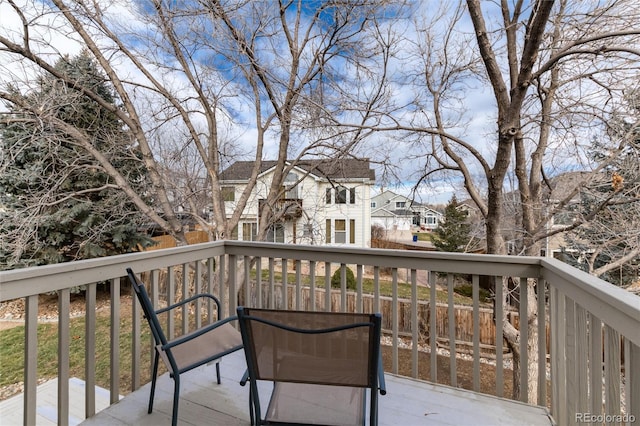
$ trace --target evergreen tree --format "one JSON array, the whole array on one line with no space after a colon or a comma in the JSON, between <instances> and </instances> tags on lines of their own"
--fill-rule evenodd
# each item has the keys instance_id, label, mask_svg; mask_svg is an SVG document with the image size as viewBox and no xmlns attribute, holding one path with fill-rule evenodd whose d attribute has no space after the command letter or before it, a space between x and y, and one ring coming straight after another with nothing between
<instances>
[{"instance_id":1,"label":"evergreen tree","mask_svg":"<svg viewBox=\"0 0 640 426\"><path fill-rule=\"evenodd\" d=\"M20 104L8 104L9 113L0 128L0 144L2 148L0 182L0 228L5 242L0 249L0 268L5 269L55 263L135 251L139 245L148 246L152 241L138 230L144 219L95 159L56 123L69 123L89 137L93 146L110 159L111 163L142 189L148 184L140 154L122 123L114 113L86 95L82 90L92 92L114 107L116 101L108 85L88 53L84 52L73 58L65 58L57 62L56 69L71 78L76 83L71 87L48 75L40 76L36 90L22 95L17 88L9 89L21 100Z\"/></svg>"},{"instance_id":2,"label":"evergreen tree","mask_svg":"<svg viewBox=\"0 0 640 426\"><path fill-rule=\"evenodd\" d=\"M438 251L451 252L462 252L470 240L470 235L471 227L467 220L467 214L458 208L459 205L457 199L454 195L446 206L444 216L444 221L438 225L433 234L429 237Z\"/></svg>"}]
</instances>

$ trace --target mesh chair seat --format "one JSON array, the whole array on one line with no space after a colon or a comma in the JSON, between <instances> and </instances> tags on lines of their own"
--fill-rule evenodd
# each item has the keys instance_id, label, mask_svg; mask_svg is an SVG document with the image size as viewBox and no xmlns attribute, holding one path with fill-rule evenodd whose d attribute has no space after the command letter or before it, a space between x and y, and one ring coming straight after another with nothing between
<instances>
[{"instance_id":1,"label":"mesh chair seat","mask_svg":"<svg viewBox=\"0 0 640 426\"><path fill-rule=\"evenodd\" d=\"M341 386L320 385L303 383L276 382L265 418L266 422L294 423L318 425L353 426L361 425L365 422L364 413L366 388Z\"/></svg>"},{"instance_id":2,"label":"mesh chair seat","mask_svg":"<svg viewBox=\"0 0 640 426\"><path fill-rule=\"evenodd\" d=\"M202 360L214 354L223 353L238 347L242 345L241 337L237 330L229 323L225 323L219 327L191 339L191 337L198 332L198 329L167 342L170 344L178 339L187 339L186 341L170 349L172 355L179 370L183 370L188 367L197 364ZM162 350L162 345L157 345L156 349L168 370L172 370L171 364L167 355L167 351Z\"/></svg>"}]
</instances>

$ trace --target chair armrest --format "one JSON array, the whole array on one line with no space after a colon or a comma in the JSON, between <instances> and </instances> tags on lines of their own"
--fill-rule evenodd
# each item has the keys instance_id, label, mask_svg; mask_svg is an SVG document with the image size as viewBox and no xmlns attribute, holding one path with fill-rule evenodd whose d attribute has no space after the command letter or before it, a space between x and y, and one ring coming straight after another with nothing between
<instances>
[{"instance_id":1,"label":"chair armrest","mask_svg":"<svg viewBox=\"0 0 640 426\"><path fill-rule=\"evenodd\" d=\"M166 307L159 309L155 311L156 314L160 314L183 306L184 305L196 300L200 298L204 298L211 299L216 303L218 315L220 311L221 307L219 299L211 294L207 293L200 293L183 300L175 303Z\"/></svg>"},{"instance_id":2,"label":"chair armrest","mask_svg":"<svg viewBox=\"0 0 640 426\"><path fill-rule=\"evenodd\" d=\"M165 350L182 344L189 341L210 331L220 327L232 321L237 320L237 316L232 316L211 324L202 327L189 334L179 337L166 344L161 346L162 350ZM238 346L237 350L243 347L242 346Z\"/></svg>"},{"instance_id":3,"label":"chair armrest","mask_svg":"<svg viewBox=\"0 0 640 426\"><path fill-rule=\"evenodd\" d=\"M381 395L386 395L386 386L383 367L382 362L382 358L381 353L378 358L378 383L379 391Z\"/></svg>"},{"instance_id":4,"label":"chair armrest","mask_svg":"<svg viewBox=\"0 0 640 426\"><path fill-rule=\"evenodd\" d=\"M241 386L245 386L249 379L249 373L248 368L243 375L239 383L240 383Z\"/></svg>"}]
</instances>

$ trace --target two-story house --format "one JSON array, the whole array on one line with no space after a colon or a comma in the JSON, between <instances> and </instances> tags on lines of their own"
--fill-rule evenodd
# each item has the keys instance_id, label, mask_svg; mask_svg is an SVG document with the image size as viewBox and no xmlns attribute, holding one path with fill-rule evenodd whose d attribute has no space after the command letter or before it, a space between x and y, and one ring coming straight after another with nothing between
<instances>
[{"instance_id":1,"label":"two-story house","mask_svg":"<svg viewBox=\"0 0 640 426\"><path fill-rule=\"evenodd\" d=\"M269 227L267 241L304 244L352 245L362 247L370 246L371 224L371 189L375 182L375 171L370 168L369 159L342 159L340 160L299 160L285 178L282 193L275 206L271 206L274 216ZM270 188L277 161L263 161L258 176L257 183L252 191L239 223L231 238L248 241L256 239L261 219L260 214ZM248 161L237 161L222 172L221 179L227 216L230 217L236 206L237 201L248 183L254 162Z\"/></svg>"},{"instance_id":2,"label":"two-story house","mask_svg":"<svg viewBox=\"0 0 640 426\"><path fill-rule=\"evenodd\" d=\"M443 214L431 208L424 204L418 203L405 196L393 192L389 190L386 190L381 193L371 198L372 219L372 225L377 225L382 227L388 231L409 231L414 230L433 231L443 219Z\"/></svg>"}]
</instances>

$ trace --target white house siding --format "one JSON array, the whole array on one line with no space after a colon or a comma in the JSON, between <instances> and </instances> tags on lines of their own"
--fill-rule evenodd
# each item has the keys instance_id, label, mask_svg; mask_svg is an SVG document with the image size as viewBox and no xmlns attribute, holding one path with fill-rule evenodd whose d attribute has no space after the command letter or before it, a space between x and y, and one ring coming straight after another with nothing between
<instances>
[{"instance_id":1,"label":"white house siding","mask_svg":"<svg viewBox=\"0 0 640 426\"><path fill-rule=\"evenodd\" d=\"M284 243L291 243L321 245L326 245L326 219L331 220L332 228L331 245L349 245L361 247L369 247L371 238L371 210L370 205L371 189L373 182L368 179L333 180L329 182L325 179L309 174L297 185L298 192L297 197L302 200L303 213L302 217L296 220L284 221ZM273 170L269 170L261 176L251 193L238 225L238 240L250 240L250 236L244 234L243 223L257 223L259 200L267 197L272 180ZM246 185L245 181L224 181L224 186L234 186L234 201L225 202L226 213L228 217L232 215ZM332 195L332 202L327 204L325 198L326 188L334 188L339 185L343 185L347 190L347 204L335 204L335 189ZM335 243L335 220L344 220L346 224L346 244ZM351 225L351 220L355 220L354 235L354 243L350 243ZM355 188L355 203L351 205L349 189ZM297 174L299 178L307 173L303 170L298 170L294 168L293 173ZM311 233L307 232L307 225L311 225Z\"/></svg>"}]
</instances>

